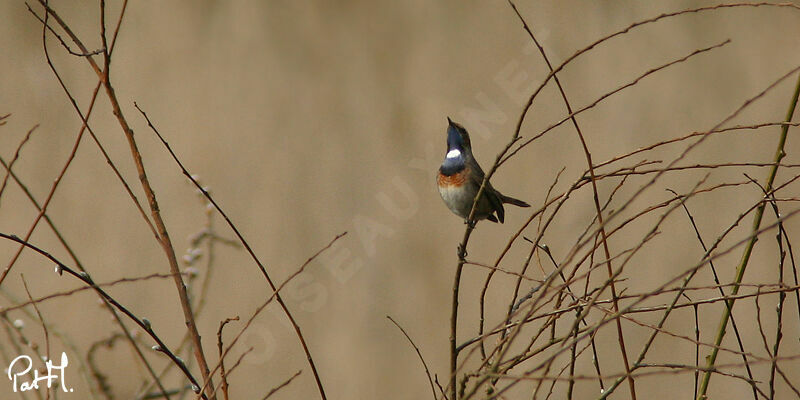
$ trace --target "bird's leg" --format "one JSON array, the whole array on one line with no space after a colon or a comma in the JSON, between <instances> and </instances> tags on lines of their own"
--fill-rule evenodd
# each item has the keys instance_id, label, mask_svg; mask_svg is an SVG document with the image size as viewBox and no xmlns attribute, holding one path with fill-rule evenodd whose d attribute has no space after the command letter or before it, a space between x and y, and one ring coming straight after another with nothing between
<instances>
[{"instance_id":1,"label":"bird's leg","mask_svg":"<svg viewBox=\"0 0 800 400\"><path fill-rule=\"evenodd\" d=\"M467 255L467 252L465 248L464 249L460 243L458 246L458 255L461 260L465 259ZM469 229L474 229L476 225L477 221L473 220L465 219L464 222L467 226L468 225Z\"/></svg>"}]
</instances>

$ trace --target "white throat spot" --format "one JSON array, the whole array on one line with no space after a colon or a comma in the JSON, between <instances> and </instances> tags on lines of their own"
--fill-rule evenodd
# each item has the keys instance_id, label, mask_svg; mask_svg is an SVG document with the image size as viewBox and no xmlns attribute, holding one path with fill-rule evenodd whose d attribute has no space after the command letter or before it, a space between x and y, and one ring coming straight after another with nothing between
<instances>
[{"instance_id":1,"label":"white throat spot","mask_svg":"<svg viewBox=\"0 0 800 400\"><path fill-rule=\"evenodd\" d=\"M461 152L457 149L452 149L454 150L450 150L446 155L446 158L450 159L459 157L461 156Z\"/></svg>"}]
</instances>

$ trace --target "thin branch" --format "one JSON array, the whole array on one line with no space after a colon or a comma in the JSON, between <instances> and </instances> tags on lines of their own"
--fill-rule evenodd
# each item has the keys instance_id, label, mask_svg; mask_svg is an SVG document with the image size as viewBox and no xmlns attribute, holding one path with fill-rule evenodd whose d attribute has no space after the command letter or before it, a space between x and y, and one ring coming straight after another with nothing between
<instances>
[{"instance_id":1,"label":"thin branch","mask_svg":"<svg viewBox=\"0 0 800 400\"><path fill-rule=\"evenodd\" d=\"M305 261L298 270L297 270L284 280L272 293L253 313L247 320L242 328L234 337L227 346L220 358L220 360L211 372L212 376L220 367L221 363L244 333L252 324L256 317L274 300L278 297L280 291L291 281L305 270L305 268L321 254L333 246L334 243L347 234L347 232L342 233L337 235L325 246L319 250Z\"/></svg>"},{"instance_id":2,"label":"thin branch","mask_svg":"<svg viewBox=\"0 0 800 400\"><path fill-rule=\"evenodd\" d=\"M32 304L43 330L44 334L45 342L45 355L46 361L51 361L51 350L49 332L41 312L36 302L32 302ZM33 299L30 290L23 274L21 278L26 293L30 301L34 300ZM50 400L51 388L49 383L45 391L46 399Z\"/></svg>"},{"instance_id":3,"label":"thin branch","mask_svg":"<svg viewBox=\"0 0 800 400\"><path fill-rule=\"evenodd\" d=\"M407 333L390 315L385 316L400 330L412 346L416 352L425 370L425 372L431 387L433 398L434 400L437 398L436 393L429 369L419 349Z\"/></svg>"},{"instance_id":4,"label":"thin branch","mask_svg":"<svg viewBox=\"0 0 800 400\"><path fill-rule=\"evenodd\" d=\"M148 125L161 141L183 173L197 188L208 200L220 214L245 248L248 253L257 265L262 274L275 295L277 301L288 318L303 349L315 379L320 395L323 400L327 399L320 377L304 337L294 317L289 310L283 299L278 293L278 289L268 274L264 265L256 255L250 246L230 219L212 197L196 180L191 173L187 170L164 138L152 123L145 112L134 101L134 105L146 120Z\"/></svg>"},{"instance_id":5,"label":"thin branch","mask_svg":"<svg viewBox=\"0 0 800 400\"><path fill-rule=\"evenodd\" d=\"M222 333L224 326L233 321L239 321L239 317L236 316L232 318L226 318L225 320L221 321L217 332L217 338L218 352L220 360L219 362L220 366L221 382L220 386L221 386L225 400L229 399L228 385L226 372L222 356L223 352L223 344Z\"/></svg>"},{"instance_id":6,"label":"thin branch","mask_svg":"<svg viewBox=\"0 0 800 400\"><path fill-rule=\"evenodd\" d=\"M735 277L733 281L735 283L730 294L737 294L739 288L739 284L742 280L755 244L758 236L753 236L745 247L740 263L736 270ZM723 310L714 344L719 346L723 340L726 330L727 323L730 318L734 301L729 299L727 307ZM783 125L782 127L773 161L778 164L785 155L784 146L786 141L789 125ZM798 78L787 112L785 121L790 122L793 117L800 93L800 74ZM764 210L766 203L762 202L756 210L754 217L752 228L753 233L759 231ZM706 372L703 377L697 399L701 400L705 398L711 376L711 372ZM776 165L770 169L765 185L765 192L771 193L778 166ZM714 366L718 352L715 347L708 357L706 366L709 370ZM796 73L797 69L796 67L790 74Z\"/></svg>"},{"instance_id":7,"label":"thin branch","mask_svg":"<svg viewBox=\"0 0 800 400\"><path fill-rule=\"evenodd\" d=\"M11 160L6 167L6 172L0 185L0 199L1 199L7 184L8 179L11 173L11 170L14 164L18 160L22 147L27 143L30 138L31 134L39 127L39 124L35 124L30 130L29 129L23 139L17 147L13 156Z\"/></svg>"},{"instance_id":8,"label":"thin branch","mask_svg":"<svg viewBox=\"0 0 800 400\"><path fill-rule=\"evenodd\" d=\"M268 392L262 400L266 400L274 394L283 388L287 386L297 377L301 374L302 370L298 370L297 372L285 381Z\"/></svg>"},{"instance_id":9,"label":"thin branch","mask_svg":"<svg viewBox=\"0 0 800 400\"><path fill-rule=\"evenodd\" d=\"M147 333L157 344L154 349L163 353L169 357L171 361L176 364L195 387L199 387L194 377L188 370L183 362L173 353L153 330L149 323L139 318L101 288L97 286L87 273L83 272L77 272L60 261L47 252L36 246L28 242L21 239L15 235L11 235L0 232L0 237L13 241L26 247L38 253L53 262L56 266L55 271L60 275L65 272L91 287L107 301L117 309L123 313ZM208 400L204 393L200 393L202 398Z\"/></svg>"}]
</instances>

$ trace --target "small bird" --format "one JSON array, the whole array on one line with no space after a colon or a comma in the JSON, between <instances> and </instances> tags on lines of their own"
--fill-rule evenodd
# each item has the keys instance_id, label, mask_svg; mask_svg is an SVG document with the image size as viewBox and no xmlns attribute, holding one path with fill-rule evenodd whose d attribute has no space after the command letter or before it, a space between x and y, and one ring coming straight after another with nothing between
<instances>
[{"instance_id":1,"label":"small bird","mask_svg":"<svg viewBox=\"0 0 800 400\"><path fill-rule=\"evenodd\" d=\"M466 220L469 216L475 198L483 181L485 174L473 156L468 132L465 128L448 117L447 142L447 153L437 175L437 182L440 194L445 203L452 212ZM526 202L503 195L487 182L485 189L477 204L474 216L475 221L487 219L493 222L504 222L504 203L512 204L521 207L531 207Z\"/></svg>"}]
</instances>

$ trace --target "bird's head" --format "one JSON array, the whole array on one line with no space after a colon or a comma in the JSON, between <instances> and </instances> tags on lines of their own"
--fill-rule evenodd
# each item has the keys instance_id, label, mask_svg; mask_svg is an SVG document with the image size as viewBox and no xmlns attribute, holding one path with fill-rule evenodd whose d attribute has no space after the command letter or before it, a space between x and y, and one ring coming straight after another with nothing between
<instances>
[{"instance_id":1,"label":"bird's head","mask_svg":"<svg viewBox=\"0 0 800 400\"><path fill-rule=\"evenodd\" d=\"M460 152L471 152L471 145L469 135L466 129L461 125L453 121L448 117L447 143L448 147L448 153L453 150L457 150Z\"/></svg>"},{"instance_id":2,"label":"bird's head","mask_svg":"<svg viewBox=\"0 0 800 400\"><path fill-rule=\"evenodd\" d=\"M453 121L448 116L447 143L447 153L440 169L443 174L448 175L459 172L465 168L467 156L471 155L471 146L469 136L465 128L459 124Z\"/></svg>"}]
</instances>

